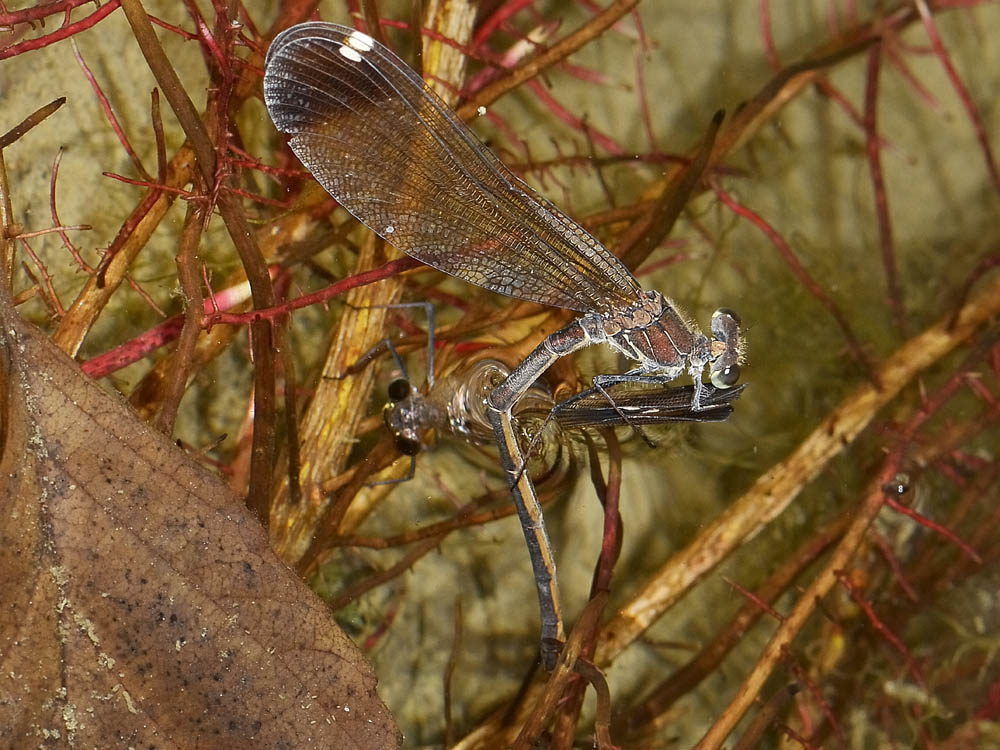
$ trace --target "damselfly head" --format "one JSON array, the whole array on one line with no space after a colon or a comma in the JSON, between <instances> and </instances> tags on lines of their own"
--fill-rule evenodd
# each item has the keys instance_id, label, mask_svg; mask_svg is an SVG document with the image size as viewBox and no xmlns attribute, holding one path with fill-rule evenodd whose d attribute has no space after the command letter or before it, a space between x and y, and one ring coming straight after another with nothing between
<instances>
[{"instance_id":1,"label":"damselfly head","mask_svg":"<svg viewBox=\"0 0 1000 750\"><path fill-rule=\"evenodd\" d=\"M743 357L744 342L740 330L741 320L737 313L727 308L720 308L712 315L711 328L714 338L711 344L710 382L716 387L722 389L731 388L737 384L741 374L740 361Z\"/></svg>"},{"instance_id":2,"label":"damselfly head","mask_svg":"<svg viewBox=\"0 0 1000 750\"><path fill-rule=\"evenodd\" d=\"M387 391L390 401L383 407L383 417L385 424L391 435L396 448L402 455L415 456L423 450L423 443L413 416L412 397L415 391L409 381L404 378L397 378L390 382Z\"/></svg>"}]
</instances>

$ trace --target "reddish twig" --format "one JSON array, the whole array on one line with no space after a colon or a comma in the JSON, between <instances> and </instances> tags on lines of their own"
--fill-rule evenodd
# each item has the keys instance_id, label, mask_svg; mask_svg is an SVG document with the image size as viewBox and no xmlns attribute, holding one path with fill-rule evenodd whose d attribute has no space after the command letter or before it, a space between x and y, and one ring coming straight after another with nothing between
<instances>
[{"instance_id":1,"label":"reddish twig","mask_svg":"<svg viewBox=\"0 0 1000 750\"><path fill-rule=\"evenodd\" d=\"M60 318L65 315L65 309L55 291L52 278L43 262L38 257L27 241L21 236L20 241L25 251L36 267L43 281L50 306L55 312L56 317Z\"/></svg>"},{"instance_id":2,"label":"reddish twig","mask_svg":"<svg viewBox=\"0 0 1000 750\"><path fill-rule=\"evenodd\" d=\"M504 94L536 76L558 61L563 59L595 38L634 8L639 0L615 0L610 5L577 30L507 74L483 88L472 99L461 106L457 111L461 118L468 119L475 116L480 106L488 105Z\"/></svg>"},{"instance_id":3,"label":"reddish twig","mask_svg":"<svg viewBox=\"0 0 1000 750\"><path fill-rule=\"evenodd\" d=\"M828 312L838 325L854 358L861 366L872 383L878 385L877 376L873 366L847 320L841 311L823 289L804 268L785 239L761 216L748 207L740 204L731 196L714 180L710 180L711 186L722 202L736 214L749 220L763 232L775 247L794 275Z\"/></svg>"},{"instance_id":4,"label":"reddish twig","mask_svg":"<svg viewBox=\"0 0 1000 750\"><path fill-rule=\"evenodd\" d=\"M907 578L903 570L899 560L887 539L881 533L873 533L872 538L875 545L882 554L892 572L894 578L900 586L909 599L915 603L919 601L919 596Z\"/></svg>"},{"instance_id":5,"label":"reddish twig","mask_svg":"<svg viewBox=\"0 0 1000 750\"><path fill-rule=\"evenodd\" d=\"M58 214L56 198L56 188L63 152L61 148L57 153L53 163L52 174L50 181L50 192L49 196L50 206L50 214L55 225L60 228L59 234L63 244L79 268L89 275L93 272L92 267L84 261L78 250L64 230L69 228L63 226Z\"/></svg>"},{"instance_id":6,"label":"reddish twig","mask_svg":"<svg viewBox=\"0 0 1000 750\"><path fill-rule=\"evenodd\" d=\"M886 280L889 305L897 332L905 337L906 329L903 299L897 272L891 222L889 214L888 200L881 163L881 149L878 138L877 117L879 78L882 50L882 43L878 42L868 51L864 112L864 119L866 138L866 151L873 188L882 259Z\"/></svg>"},{"instance_id":7,"label":"reddish twig","mask_svg":"<svg viewBox=\"0 0 1000 750\"><path fill-rule=\"evenodd\" d=\"M877 615L873 606L861 593L858 588L851 582L850 577L842 571L836 571L836 575L841 584L848 592L851 597L861 608L865 613L872 625L893 647L903 658L912 676L922 687L926 684L921 670L906 647L897 635L891 631Z\"/></svg>"},{"instance_id":8,"label":"reddish twig","mask_svg":"<svg viewBox=\"0 0 1000 750\"><path fill-rule=\"evenodd\" d=\"M152 181L151 177L144 167L139 157L132 147L106 96L96 78L85 61L75 40L71 40L75 57L97 98L108 122L126 153L129 157L137 171L145 180Z\"/></svg>"},{"instance_id":9,"label":"reddish twig","mask_svg":"<svg viewBox=\"0 0 1000 750\"><path fill-rule=\"evenodd\" d=\"M334 298L355 287L367 285L420 265L417 261L407 257L384 264L379 268L353 275L323 289L288 301L270 308L235 314L223 312L246 299L242 296L232 299L228 297L220 305L218 294L202 304L203 316L202 327L207 329L216 324L247 325L260 321L278 320L294 311ZM183 322L182 316L174 316L132 340L83 363L82 368L91 378L103 377L146 356L156 349L174 340L180 332ZM279 267L272 267L275 273Z\"/></svg>"},{"instance_id":10,"label":"reddish twig","mask_svg":"<svg viewBox=\"0 0 1000 750\"><path fill-rule=\"evenodd\" d=\"M36 37L0 50L0 60L10 58L31 51L39 49L72 36L82 31L92 28L118 8L121 0L108 0L105 4L86 17L76 22L65 24L56 31L44 36ZM51 8L51 5L40 4L37 8ZM8 13L7 17L17 15L17 13ZM13 22L22 22L15 18ZM0 21L0 25L13 25L11 24L4 24ZM43 15L50 15L48 11Z\"/></svg>"},{"instance_id":11,"label":"reddish twig","mask_svg":"<svg viewBox=\"0 0 1000 750\"><path fill-rule=\"evenodd\" d=\"M423 540L407 553L396 563L388 568L359 581L343 590L340 594L331 599L329 603L331 608L336 611L353 602L360 596L374 588L398 577L409 569L420 559L438 547L444 539L444 535L439 535Z\"/></svg>"},{"instance_id":12,"label":"reddish twig","mask_svg":"<svg viewBox=\"0 0 1000 750\"><path fill-rule=\"evenodd\" d=\"M829 727L835 734L841 747L846 750L848 745L841 726L828 699L824 695L816 681L786 649L783 654L784 659L795 677L798 684L805 687L815 704L819 707L825 718ZM812 723L805 712L801 712L806 726L806 737L813 737L815 733L812 727ZM843 634L839 626L835 626L834 637L839 639ZM812 746L805 744L807 748Z\"/></svg>"},{"instance_id":13,"label":"reddish twig","mask_svg":"<svg viewBox=\"0 0 1000 750\"><path fill-rule=\"evenodd\" d=\"M747 589L728 577L724 576L721 578L731 587L750 602L754 606L758 607L762 612L767 614L777 622L783 622L785 617L772 606L754 593Z\"/></svg>"},{"instance_id":14,"label":"reddish twig","mask_svg":"<svg viewBox=\"0 0 1000 750\"><path fill-rule=\"evenodd\" d=\"M886 504L894 510L909 517L917 523L931 530L949 540L973 561L978 564L982 564L982 559L978 553L949 529L935 522L916 511L900 503L891 497L886 497Z\"/></svg>"},{"instance_id":15,"label":"reddish twig","mask_svg":"<svg viewBox=\"0 0 1000 750\"><path fill-rule=\"evenodd\" d=\"M613 429L600 431L608 450L608 476L606 482L602 475L600 460L595 444L591 440L587 440L591 479L604 511L604 522L601 549L594 571L590 594L592 601L599 595L610 592L613 571L620 555L622 543L622 526L619 511L621 480L621 450ZM586 683L576 680L569 685L555 723L551 745L554 750L567 750L572 749L583 701ZM596 627L581 640L579 659L591 660L595 650ZM597 612L595 616L595 625L601 613ZM611 731L609 727L604 727L605 732ZM599 674L599 670L593 666L595 673Z\"/></svg>"},{"instance_id":16,"label":"reddish twig","mask_svg":"<svg viewBox=\"0 0 1000 750\"><path fill-rule=\"evenodd\" d=\"M643 124L650 150L655 150L657 146L657 141L652 121L652 116L650 109L645 77L645 59L644 52L640 50L635 57L636 85L636 93L641 113Z\"/></svg>"},{"instance_id":17,"label":"reddish twig","mask_svg":"<svg viewBox=\"0 0 1000 750\"><path fill-rule=\"evenodd\" d=\"M501 3L479 26L473 40L473 47L483 46L492 35L511 18L523 9L532 5L535 0L513 0L509 2Z\"/></svg>"},{"instance_id":18,"label":"reddish twig","mask_svg":"<svg viewBox=\"0 0 1000 750\"><path fill-rule=\"evenodd\" d=\"M596 144L610 154L621 156L625 150L609 136L595 129L571 113L549 93L547 89L539 82L535 80L526 81L526 85L545 107L549 109L557 119L561 120L574 129L582 132L586 132L588 137Z\"/></svg>"},{"instance_id":19,"label":"reddish twig","mask_svg":"<svg viewBox=\"0 0 1000 750\"><path fill-rule=\"evenodd\" d=\"M759 0L759 14L760 18L761 34L764 44L765 56L771 69L776 72L781 69L781 64L779 56L776 49L772 31L772 25L769 0Z\"/></svg>"},{"instance_id":20,"label":"reddish twig","mask_svg":"<svg viewBox=\"0 0 1000 750\"><path fill-rule=\"evenodd\" d=\"M94 2L94 0L55 0L51 2L43 3L10 12L4 6L0 15L0 27L12 27L19 24L28 24L34 26L34 21L41 21L50 16L62 14L66 17L74 9L82 5Z\"/></svg>"},{"instance_id":21,"label":"reddish twig","mask_svg":"<svg viewBox=\"0 0 1000 750\"><path fill-rule=\"evenodd\" d=\"M186 200L192 200L200 197L195 192L165 185L158 182L129 178L119 174L111 172L102 172L101 175L123 183L146 188L154 191L171 193L181 197Z\"/></svg>"},{"instance_id":22,"label":"reddish twig","mask_svg":"<svg viewBox=\"0 0 1000 750\"><path fill-rule=\"evenodd\" d=\"M930 11L925 0L914 0L929 39L932 49L939 59L951 83L963 105L973 126L985 159L987 171L995 191L1000 195L1000 174L989 141L987 130L972 97L955 69L938 33Z\"/></svg>"},{"instance_id":23,"label":"reddish twig","mask_svg":"<svg viewBox=\"0 0 1000 750\"><path fill-rule=\"evenodd\" d=\"M198 35L188 31L178 26L171 24L156 16L150 15L150 21L154 24L188 41L194 41L198 39Z\"/></svg>"}]
</instances>

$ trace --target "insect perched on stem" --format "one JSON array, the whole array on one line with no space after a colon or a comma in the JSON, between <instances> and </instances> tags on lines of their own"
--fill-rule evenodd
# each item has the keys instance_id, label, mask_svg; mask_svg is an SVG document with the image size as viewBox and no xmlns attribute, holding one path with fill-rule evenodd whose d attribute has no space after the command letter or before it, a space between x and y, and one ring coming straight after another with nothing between
<instances>
[{"instance_id":1,"label":"insect perched on stem","mask_svg":"<svg viewBox=\"0 0 1000 750\"><path fill-rule=\"evenodd\" d=\"M622 382L665 384L688 372L694 381L690 410L710 409L702 379L705 368L715 389L732 388L739 380L742 349L739 317L729 309L717 309L711 319L712 340L703 335L661 292L643 289L623 263L589 233L510 172L401 58L366 34L345 26L313 21L293 27L276 36L267 55L264 89L265 102L277 129L290 135L289 146L316 178L344 208L399 250L458 278L505 295L580 312L581 316L544 340L489 394L489 416L532 557L542 612L543 644L562 639L552 557L537 501L527 478L511 421L512 407L558 358L601 341L638 363L629 373L596 375L592 386L616 408L607 388ZM546 667L554 664L554 652L542 648Z\"/></svg>"}]
</instances>

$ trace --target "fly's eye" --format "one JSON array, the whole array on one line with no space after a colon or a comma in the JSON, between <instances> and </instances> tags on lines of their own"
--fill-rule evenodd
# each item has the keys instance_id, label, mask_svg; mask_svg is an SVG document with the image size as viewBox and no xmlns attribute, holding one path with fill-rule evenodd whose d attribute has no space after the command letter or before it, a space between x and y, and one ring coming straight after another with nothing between
<instances>
[{"instance_id":1,"label":"fly's eye","mask_svg":"<svg viewBox=\"0 0 1000 750\"><path fill-rule=\"evenodd\" d=\"M404 378L398 378L391 381L387 388L387 394L392 402L397 402L402 401L410 396L411 390L411 386L408 380Z\"/></svg>"},{"instance_id":2,"label":"fly's eye","mask_svg":"<svg viewBox=\"0 0 1000 750\"><path fill-rule=\"evenodd\" d=\"M421 452L422 446L418 440L397 433L394 437L394 443L397 450L402 454L408 456L414 456Z\"/></svg>"},{"instance_id":3,"label":"fly's eye","mask_svg":"<svg viewBox=\"0 0 1000 750\"><path fill-rule=\"evenodd\" d=\"M727 389L736 385L739 380L741 373L741 367L737 364L733 364L711 373L710 378L712 384L719 389Z\"/></svg>"}]
</instances>

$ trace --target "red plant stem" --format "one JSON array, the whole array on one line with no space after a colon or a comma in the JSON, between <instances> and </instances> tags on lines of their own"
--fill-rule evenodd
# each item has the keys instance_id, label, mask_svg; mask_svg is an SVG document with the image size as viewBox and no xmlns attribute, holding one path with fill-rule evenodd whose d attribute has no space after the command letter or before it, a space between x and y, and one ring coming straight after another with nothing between
<instances>
[{"instance_id":1,"label":"red plant stem","mask_svg":"<svg viewBox=\"0 0 1000 750\"><path fill-rule=\"evenodd\" d=\"M442 521L431 523L397 535L386 537L368 537L357 535L337 535L328 540L328 547L361 547L380 550L404 546L442 534L447 534L457 530L485 525L490 522L513 516L517 512L513 504L504 505L488 510L475 512L485 504L494 504L507 498L507 489L489 491L484 495L470 501L458 509L452 517ZM544 496L540 499L544 506L548 503L549 497Z\"/></svg>"},{"instance_id":2,"label":"red plant stem","mask_svg":"<svg viewBox=\"0 0 1000 750\"><path fill-rule=\"evenodd\" d=\"M253 193L242 189L229 186L225 188L230 193L247 199L255 203L272 206L282 210L288 210L291 206L290 201L286 200L278 200L266 197L257 193Z\"/></svg>"},{"instance_id":3,"label":"red plant stem","mask_svg":"<svg viewBox=\"0 0 1000 750\"><path fill-rule=\"evenodd\" d=\"M873 188L882 259L886 280L889 305L897 332L905 336L906 328L903 312L902 290L899 285L896 265L891 221L889 215L888 200L880 158L881 152L877 129L877 114L879 83L882 49L882 43L878 42L871 47L868 54L864 111L864 120L866 136L866 151Z\"/></svg>"},{"instance_id":4,"label":"red plant stem","mask_svg":"<svg viewBox=\"0 0 1000 750\"><path fill-rule=\"evenodd\" d=\"M885 50L890 60L903 79L912 86L917 95L921 99L933 110L939 110L940 104L928 88L922 84L902 54L902 46L894 38L892 43L886 45Z\"/></svg>"},{"instance_id":5,"label":"red plant stem","mask_svg":"<svg viewBox=\"0 0 1000 750\"><path fill-rule=\"evenodd\" d=\"M728 577L723 577L724 581L752 603L757 608L771 616L775 621L780 622L784 620L784 616L768 603L756 594Z\"/></svg>"},{"instance_id":6,"label":"red plant stem","mask_svg":"<svg viewBox=\"0 0 1000 750\"><path fill-rule=\"evenodd\" d=\"M207 53L206 61L215 78L225 75L230 69L227 57L223 52L203 16L191 0L184 0L194 21L202 49ZM220 101L226 101L226 96L218 96ZM222 20L221 13L216 19Z\"/></svg>"},{"instance_id":7,"label":"red plant stem","mask_svg":"<svg viewBox=\"0 0 1000 750\"><path fill-rule=\"evenodd\" d=\"M407 257L386 264L376 269L350 276L335 284L276 306L247 313L235 314L220 312L214 296L202 303L204 317L202 326L207 329L216 324L247 325L258 320L273 320L286 315L295 310L333 298L354 287L366 285L421 265L416 261ZM83 363L82 370L92 378L101 378L143 358L156 349L176 339L183 325L183 316L175 315L128 342ZM278 267L274 266L271 271L277 272Z\"/></svg>"},{"instance_id":8,"label":"red plant stem","mask_svg":"<svg viewBox=\"0 0 1000 750\"><path fill-rule=\"evenodd\" d=\"M76 22L64 25L51 34L33 38L7 48L0 51L0 60L10 58L26 52L42 48L56 42L70 37L79 32L93 27L120 6L120 0L109 0L106 4L100 7L90 15ZM23 22L21 18L15 18L7 23L3 23L4 16L0 15L0 26ZM18 13L8 13L5 17L18 16ZM37 7L47 9L53 6L42 5ZM50 15L48 11L43 15Z\"/></svg>"},{"instance_id":9,"label":"red plant stem","mask_svg":"<svg viewBox=\"0 0 1000 750\"><path fill-rule=\"evenodd\" d=\"M406 553L397 563L386 569L354 583L346 588L329 602L331 608L335 611L349 604L368 591L386 582L393 580L412 567L418 561L430 552L439 547L446 535L442 534L424 540Z\"/></svg>"},{"instance_id":10,"label":"red plant stem","mask_svg":"<svg viewBox=\"0 0 1000 750\"><path fill-rule=\"evenodd\" d=\"M606 597L610 589L614 567L620 555L622 543L622 526L619 511L621 480L621 449L613 429L600 431L608 450L608 476L606 482L602 475L600 462L595 444L588 439L591 479L598 497L604 507L604 520L601 550L595 568L588 607L595 606L600 596ZM555 750L568 750L572 747L586 686L584 681L576 679L569 683L553 728L551 747ZM592 628L582 640L578 659L591 660L596 647L596 628Z\"/></svg>"},{"instance_id":11,"label":"red plant stem","mask_svg":"<svg viewBox=\"0 0 1000 750\"><path fill-rule=\"evenodd\" d=\"M601 550L596 568L591 592L591 596L600 591L610 591L614 567L620 555L622 542L619 508L621 481L621 450L613 429L602 434L608 450L608 476L600 494L604 508L604 521ZM592 473L596 470L595 481L599 478L600 464L595 451L591 451ZM585 650L583 655L588 658L592 658L593 650L592 646Z\"/></svg>"},{"instance_id":12,"label":"red plant stem","mask_svg":"<svg viewBox=\"0 0 1000 750\"><path fill-rule=\"evenodd\" d=\"M620 156L624 154L624 149L610 137L587 124L582 120L571 113L549 93L547 89L537 80L530 80L525 83L537 98L559 119L579 131L586 132L588 137L597 145L612 155Z\"/></svg>"},{"instance_id":13,"label":"red plant stem","mask_svg":"<svg viewBox=\"0 0 1000 750\"><path fill-rule=\"evenodd\" d=\"M130 178L111 172L102 172L101 175L123 183L146 188L153 191L159 191L172 193L186 199L190 199L198 197L190 191L165 185L160 183Z\"/></svg>"},{"instance_id":14,"label":"red plant stem","mask_svg":"<svg viewBox=\"0 0 1000 750\"><path fill-rule=\"evenodd\" d=\"M930 11L925 0L915 0L915 4L922 20L932 48L942 64L972 123L984 155L989 176L996 192L1000 195L1000 175L989 142L989 138L979 112L968 91L954 67L938 33Z\"/></svg>"},{"instance_id":15,"label":"red plant stem","mask_svg":"<svg viewBox=\"0 0 1000 750\"><path fill-rule=\"evenodd\" d=\"M65 309L62 305L54 289L51 275L48 272L46 267L34 252L29 243L21 236L20 240L27 254L31 258L38 270L44 282L48 295L51 300L56 316L60 318L65 315Z\"/></svg>"},{"instance_id":16,"label":"red plant stem","mask_svg":"<svg viewBox=\"0 0 1000 750\"><path fill-rule=\"evenodd\" d=\"M656 150L656 138L652 122L652 116L650 110L649 101L645 78L644 67L645 58L644 53L641 51L636 54L635 60L636 74L636 86L637 100L639 104L644 128L651 151Z\"/></svg>"},{"instance_id":17,"label":"red plant stem","mask_svg":"<svg viewBox=\"0 0 1000 750\"><path fill-rule=\"evenodd\" d=\"M118 119L114 113L110 103L93 73L85 61L74 38L71 42L76 59L99 101L101 107L112 129L140 175L147 180L153 180L144 167L139 157L132 147Z\"/></svg>"},{"instance_id":18,"label":"red plant stem","mask_svg":"<svg viewBox=\"0 0 1000 750\"><path fill-rule=\"evenodd\" d=\"M873 532L872 536L874 544L879 549L890 568L896 581L910 600L914 602L919 602L919 596L906 576L900 564L899 560L887 539L882 534Z\"/></svg>"},{"instance_id":19,"label":"red plant stem","mask_svg":"<svg viewBox=\"0 0 1000 750\"><path fill-rule=\"evenodd\" d=\"M105 252L97 270L98 286L103 288L104 282L104 274L116 255L140 223L155 206L162 192L174 192L173 188L155 184L150 187L149 191L124 222L116 236Z\"/></svg>"},{"instance_id":20,"label":"red plant stem","mask_svg":"<svg viewBox=\"0 0 1000 750\"><path fill-rule=\"evenodd\" d=\"M151 15L149 17L152 23L173 33L189 41L197 40L197 35L186 30L178 26L169 23L155 16Z\"/></svg>"},{"instance_id":21,"label":"red plant stem","mask_svg":"<svg viewBox=\"0 0 1000 750\"><path fill-rule=\"evenodd\" d=\"M497 9L481 24L473 39L473 47L482 46L493 33L507 20L525 8L533 4L535 0L512 0L509 2L501 3Z\"/></svg>"},{"instance_id":22,"label":"red plant stem","mask_svg":"<svg viewBox=\"0 0 1000 750\"><path fill-rule=\"evenodd\" d=\"M819 706L828 724L838 739L840 747L847 750L848 746L844 734L831 705L820 689L815 680L790 653L788 647L782 649L782 655L800 686L804 686L809 693L815 705ZM802 712L803 723L807 730L806 737L814 737L815 729L808 713ZM804 747L810 747L807 743L802 743Z\"/></svg>"},{"instance_id":23,"label":"red plant stem","mask_svg":"<svg viewBox=\"0 0 1000 750\"><path fill-rule=\"evenodd\" d=\"M56 187L63 151L61 148L57 153L53 165L50 183L50 213L64 246L71 255L81 270L88 274L93 273L93 269L84 260L66 232L69 227L64 227L59 218L56 200ZM22 237L28 236L22 232Z\"/></svg>"},{"instance_id":24,"label":"red plant stem","mask_svg":"<svg viewBox=\"0 0 1000 750\"><path fill-rule=\"evenodd\" d=\"M864 129L864 123L863 116L844 94L840 90L833 86L827 78L821 78L816 81L816 86L822 94L828 97L841 106L850 119L862 129ZM888 148L891 144L883 135L877 134L878 143L881 148Z\"/></svg>"},{"instance_id":25,"label":"red plant stem","mask_svg":"<svg viewBox=\"0 0 1000 750\"><path fill-rule=\"evenodd\" d=\"M877 377L871 363L843 314L822 288L811 276L800 263L786 240L762 217L751 209L738 203L712 179L710 184L723 203L738 215L749 220L768 237L793 273L806 288L827 310L841 329L849 348L872 382L877 385Z\"/></svg>"},{"instance_id":26,"label":"red plant stem","mask_svg":"<svg viewBox=\"0 0 1000 750\"><path fill-rule=\"evenodd\" d=\"M211 313L204 324L208 327L217 323L243 325L263 320L275 320L293 311L333 298L355 287L364 286L422 265L419 261L407 256L384 264L376 269L352 275L336 283L318 291L306 294L282 304L269 308L256 309L251 312L234 314L224 313Z\"/></svg>"},{"instance_id":27,"label":"red plant stem","mask_svg":"<svg viewBox=\"0 0 1000 750\"><path fill-rule=\"evenodd\" d=\"M952 531L890 497L886 497L886 504L898 512L909 517L921 525L943 536L957 546L969 557L978 564L983 563L980 555Z\"/></svg>"},{"instance_id":28,"label":"red plant stem","mask_svg":"<svg viewBox=\"0 0 1000 750\"><path fill-rule=\"evenodd\" d=\"M468 119L475 115L479 107L490 104L504 94L536 76L595 38L629 12L637 5L639 0L615 0L603 10L573 32L513 70L488 85L478 92L475 97L462 105L457 111L460 118Z\"/></svg>"},{"instance_id":29,"label":"red plant stem","mask_svg":"<svg viewBox=\"0 0 1000 750\"><path fill-rule=\"evenodd\" d=\"M967 276L966 280L963 284L954 308L953 316L949 325L949 329L953 327L957 321L960 311L964 305L970 291L984 276L987 272L996 267L1000 266L1000 254L992 253L980 260Z\"/></svg>"},{"instance_id":30,"label":"red plant stem","mask_svg":"<svg viewBox=\"0 0 1000 750\"><path fill-rule=\"evenodd\" d=\"M59 13L68 13L75 8L93 1L93 0L59 0L48 3L42 2L33 6L11 12L0 13L0 27L11 27L17 24L29 24Z\"/></svg>"},{"instance_id":31,"label":"red plant stem","mask_svg":"<svg viewBox=\"0 0 1000 750\"><path fill-rule=\"evenodd\" d=\"M388 631L395 620L399 612L399 604L395 600L392 605L384 612L376 628L366 638L362 647L365 652L371 652Z\"/></svg>"},{"instance_id":32,"label":"red plant stem","mask_svg":"<svg viewBox=\"0 0 1000 750\"><path fill-rule=\"evenodd\" d=\"M761 34L763 39L765 54L769 65L775 73L781 69L781 63L775 45L773 36L769 0L759 0L759 10L761 29Z\"/></svg>"},{"instance_id":33,"label":"red plant stem","mask_svg":"<svg viewBox=\"0 0 1000 750\"><path fill-rule=\"evenodd\" d=\"M848 592L851 597L865 612L870 622L881 635L900 653L913 677L921 686L925 685L922 673L909 651L899 638L885 624L877 615L872 604L860 593L857 587L852 584L848 576L842 571L837 571L836 575L842 585Z\"/></svg>"}]
</instances>

